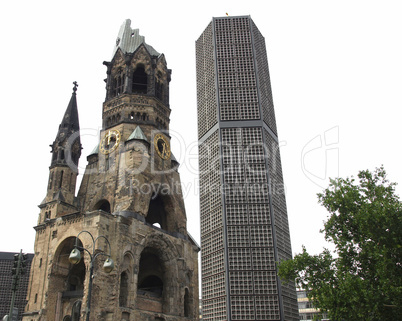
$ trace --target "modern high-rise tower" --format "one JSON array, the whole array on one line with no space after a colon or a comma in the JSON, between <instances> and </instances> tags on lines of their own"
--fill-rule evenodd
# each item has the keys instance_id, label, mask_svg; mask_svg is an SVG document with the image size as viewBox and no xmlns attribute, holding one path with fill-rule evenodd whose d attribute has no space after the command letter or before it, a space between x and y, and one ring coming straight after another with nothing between
<instances>
[{"instance_id":1,"label":"modern high-rise tower","mask_svg":"<svg viewBox=\"0 0 402 321\"><path fill-rule=\"evenodd\" d=\"M146 43L138 29L131 29L130 20L125 20L117 37L111 61L103 62L107 67L106 96L102 111L103 124L100 133L100 142L87 157L87 164L78 193L75 194L78 162L81 154L80 131L77 103L77 82L51 149L52 156L49 171L49 180L36 227L35 254L31 268L26 310L22 320L74 321L87 319L92 321L137 320L181 321L197 319L199 314L198 283L198 256L199 248L187 231L187 222L177 162L171 154L169 128L170 117L169 90L171 71L167 66L165 56ZM116 264L111 272L110 257ZM101 269L106 259L107 270Z\"/></svg>"},{"instance_id":2,"label":"modern high-rise tower","mask_svg":"<svg viewBox=\"0 0 402 321\"><path fill-rule=\"evenodd\" d=\"M283 284L277 276L276 262L292 257L283 178L265 42L264 38L249 16L214 18L196 42L198 120L200 188L201 242L203 320L298 320L296 294L294 284Z\"/></svg>"}]
</instances>

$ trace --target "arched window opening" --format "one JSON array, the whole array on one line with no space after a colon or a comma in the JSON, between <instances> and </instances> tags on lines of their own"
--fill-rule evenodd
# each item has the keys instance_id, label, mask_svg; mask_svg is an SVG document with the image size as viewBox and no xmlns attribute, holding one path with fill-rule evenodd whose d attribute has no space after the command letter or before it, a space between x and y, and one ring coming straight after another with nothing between
<instances>
[{"instance_id":1,"label":"arched window opening","mask_svg":"<svg viewBox=\"0 0 402 321\"><path fill-rule=\"evenodd\" d=\"M112 97L116 96L117 94L117 80L115 77L112 81L112 90L111 88L112 93Z\"/></svg>"},{"instance_id":2,"label":"arched window opening","mask_svg":"<svg viewBox=\"0 0 402 321\"><path fill-rule=\"evenodd\" d=\"M50 173L48 188L50 190L52 188L53 176L53 172Z\"/></svg>"},{"instance_id":3,"label":"arched window opening","mask_svg":"<svg viewBox=\"0 0 402 321\"><path fill-rule=\"evenodd\" d=\"M72 308L72 314L71 312L72 319L70 320L75 321L79 321L80 319L81 306L82 302L83 301L79 300L75 302Z\"/></svg>"},{"instance_id":4,"label":"arched window opening","mask_svg":"<svg viewBox=\"0 0 402 321\"><path fill-rule=\"evenodd\" d=\"M62 170L60 174L59 185L59 189L61 189L63 181L64 170L63 172Z\"/></svg>"},{"instance_id":5,"label":"arched window opening","mask_svg":"<svg viewBox=\"0 0 402 321\"><path fill-rule=\"evenodd\" d=\"M85 261L86 263L84 256L81 261L76 265L71 264L69 260L69 256L72 250L75 246L76 241L76 237L70 237L63 240L56 250L52 262L52 272L49 277L49 288L51 288L54 293L62 293L61 310L66 314L71 316L71 320L79 320L80 306L78 302L83 296L83 286L86 274ZM73 319L72 308L74 307L77 317ZM78 239L78 246L82 246L82 244Z\"/></svg>"},{"instance_id":6,"label":"arched window opening","mask_svg":"<svg viewBox=\"0 0 402 321\"><path fill-rule=\"evenodd\" d=\"M128 299L128 275L126 271L125 271L121 273L120 278L120 290L119 303L120 307L127 307Z\"/></svg>"},{"instance_id":7,"label":"arched window opening","mask_svg":"<svg viewBox=\"0 0 402 321\"><path fill-rule=\"evenodd\" d=\"M157 81L156 84L155 88L156 90L156 97L161 100L163 100L163 84L161 82Z\"/></svg>"},{"instance_id":8,"label":"arched window opening","mask_svg":"<svg viewBox=\"0 0 402 321\"><path fill-rule=\"evenodd\" d=\"M184 316L186 317L190 317L190 310L191 312L190 303L190 298L189 291L186 287L184 297Z\"/></svg>"},{"instance_id":9,"label":"arched window opening","mask_svg":"<svg viewBox=\"0 0 402 321\"><path fill-rule=\"evenodd\" d=\"M135 93L142 94L146 94L147 92L147 86L148 78L144 68L141 64L136 69L133 74L132 81L132 92Z\"/></svg>"},{"instance_id":10,"label":"arched window opening","mask_svg":"<svg viewBox=\"0 0 402 321\"><path fill-rule=\"evenodd\" d=\"M81 147L80 143L78 139L76 139L73 144L71 148L71 160L72 160L74 164L78 166L79 159L81 154Z\"/></svg>"},{"instance_id":11,"label":"arched window opening","mask_svg":"<svg viewBox=\"0 0 402 321\"><path fill-rule=\"evenodd\" d=\"M116 92L118 96L121 92L121 77L117 77L117 85Z\"/></svg>"},{"instance_id":12,"label":"arched window opening","mask_svg":"<svg viewBox=\"0 0 402 321\"><path fill-rule=\"evenodd\" d=\"M158 224L161 229L167 230L167 214L165 210L165 206L163 201L161 197L157 196L158 197L151 197L151 200L149 206L148 213L146 217L146 222L152 225Z\"/></svg>"},{"instance_id":13,"label":"arched window opening","mask_svg":"<svg viewBox=\"0 0 402 321\"><path fill-rule=\"evenodd\" d=\"M152 249L147 248L143 251L141 255L139 267L138 282L138 287L137 292L141 295L147 295L155 297L162 297L163 289L163 267L161 262L158 256L153 253Z\"/></svg>"},{"instance_id":14,"label":"arched window opening","mask_svg":"<svg viewBox=\"0 0 402 321\"><path fill-rule=\"evenodd\" d=\"M106 200L100 200L99 203L98 201L94 207L94 210L101 210L105 212L111 213L110 203Z\"/></svg>"}]
</instances>

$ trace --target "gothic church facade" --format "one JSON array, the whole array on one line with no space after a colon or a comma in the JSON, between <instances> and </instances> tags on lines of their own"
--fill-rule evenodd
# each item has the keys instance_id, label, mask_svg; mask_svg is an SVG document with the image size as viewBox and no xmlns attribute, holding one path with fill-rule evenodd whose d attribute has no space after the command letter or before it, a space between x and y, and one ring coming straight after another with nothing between
<instances>
[{"instance_id":1,"label":"gothic church facade","mask_svg":"<svg viewBox=\"0 0 402 321\"><path fill-rule=\"evenodd\" d=\"M169 85L171 78L171 70L167 68L165 56L146 43L137 29L131 29L130 20L126 20L121 27L116 43L112 61L103 63L107 66L106 98L103 104L100 143L87 157L88 162L77 195L75 193L78 173L77 169L82 147L80 140L76 85L55 139L51 147L52 155L46 197L39 206L40 213L36 227L35 256L32 263L26 307L23 320L53 320L57 321L84 320L87 314L88 295L91 291L90 320L189 320L198 319L198 257L199 247L187 232L185 207L180 187L179 165L170 151L169 120L170 113L169 98ZM82 259L76 264L69 263L69 255L76 244L81 251ZM109 254L115 265L113 272L107 273L102 270L102 265ZM91 257L93 262L93 287L89 289Z\"/></svg>"}]
</instances>

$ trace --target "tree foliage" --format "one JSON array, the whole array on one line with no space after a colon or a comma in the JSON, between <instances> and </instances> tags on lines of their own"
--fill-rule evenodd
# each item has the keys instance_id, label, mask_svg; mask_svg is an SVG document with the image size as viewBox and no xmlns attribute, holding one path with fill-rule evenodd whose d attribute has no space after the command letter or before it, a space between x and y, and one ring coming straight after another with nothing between
<instances>
[{"instance_id":1,"label":"tree foliage","mask_svg":"<svg viewBox=\"0 0 402 321\"><path fill-rule=\"evenodd\" d=\"M367 170L359 172L357 181L353 178L339 178L331 180L328 188L318 195L319 203L326 208L329 213L328 219L324 224L325 239L335 245L334 255L326 248L320 255L309 255L305 248L291 260L284 261L279 264L279 276L284 280L295 280L298 286L310 290L309 295L315 306L328 313L331 320L402 320L402 267L401 263L402 253L402 204L395 192L396 183L391 183L387 180L385 169L381 167L372 172Z\"/></svg>"}]
</instances>

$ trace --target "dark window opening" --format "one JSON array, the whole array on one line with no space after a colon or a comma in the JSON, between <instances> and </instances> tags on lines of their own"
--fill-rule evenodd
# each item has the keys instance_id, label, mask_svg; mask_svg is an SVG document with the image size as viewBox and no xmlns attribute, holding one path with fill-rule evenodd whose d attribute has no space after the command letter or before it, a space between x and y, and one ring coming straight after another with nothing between
<instances>
[{"instance_id":1,"label":"dark window opening","mask_svg":"<svg viewBox=\"0 0 402 321\"><path fill-rule=\"evenodd\" d=\"M72 265L67 278L67 282L66 291L78 292L82 293L84 288L85 272L85 267L84 260L81 260L78 264L74 265Z\"/></svg>"},{"instance_id":2,"label":"dark window opening","mask_svg":"<svg viewBox=\"0 0 402 321\"><path fill-rule=\"evenodd\" d=\"M184 300L184 316L186 317L190 317L190 313L191 309L190 308L190 304L189 291L186 287L185 291Z\"/></svg>"},{"instance_id":3,"label":"dark window opening","mask_svg":"<svg viewBox=\"0 0 402 321\"><path fill-rule=\"evenodd\" d=\"M53 176L53 172L50 173L49 182L48 189L50 190L52 188Z\"/></svg>"},{"instance_id":4,"label":"dark window opening","mask_svg":"<svg viewBox=\"0 0 402 321\"><path fill-rule=\"evenodd\" d=\"M143 295L147 295L155 297L162 297L163 291L163 266L161 261L152 249L148 248L143 251L141 255L139 267L138 282L138 294Z\"/></svg>"},{"instance_id":5,"label":"dark window opening","mask_svg":"<svg viewBox=\"0 0 402 321\"><path fill-rule=\"evenodd\" d=\"M121 273L120 278L120 290L119 303L120 307L126 307L128 302L128 275L126 271L125 271Z\"/></svg>"},{"instance_id":6,"label":"dark window opening","mask_svg":"<svg viewBox=\"0 0 402 321\"><path fill-rule=\"evenodd\" d=\"M72 308L72 321L79 321L80 319L81 304L82 302L83 301L79 300L75 302Z\"/></svg>"},{"instance_id":7,"label":"dark window opening","mask_svg":"<svg viewBox=\"0 0 402 321\"><path fill-rule=\"evenodd\" d=\"M162 280L158 277L153 275L146 277L139 285L138 289L140 293L145 292L152 295L156 297L161 297L162 295L163 288L163 284Z\"/></svg>"},{"instance_id":8,"label":"dark window opening","mask_svg":"<svg viewBox=\"0 0 402 321\"><path fill-rule=\"evenodd\" d=\"M155 88L156 90L156 97L161 100L163 100L163 84L161 82L157 81L156 84Z\"/></svg>"},{"instance_id":9,"label":"dark window opening","mask_svg":"<svg viewBox=\"0 0 402 321\"><path fill-rule=\"evenodd\" d=\"M61 189L63 181L63 179L64 171L61 171L60 176L59 185L59 189Z\"/></svg>"},{"instance_id":10,"label":"dark window opening","mask_svg":"<svg viewBox=\"0 0 402 321\"><path fill-rule=\"evenodd\" d=\"M106 212L111 213L110 203L106 200L101 200L95 205L94 210L101 210Z\"/></svg>"},{"instance_id":11,"label":"dark window opening","mask_svg":"<svg viewBox=\"0 0 402 321\"><path fill-rule=\"evenodd\" d=\"M161 229L167 230L167 215L163 201L161 197L157 196L158 197L152 197L149 206L148 213L146 217L146 222L152 225L158 224Z\"/></svg>"},{"instance_id":12,"label":"dark window opening","mask_svg":"<svg viewBox=\"0 0 402 321\"><path fill-rule=\"evenodd\" d=\"M123 93L124 91L125 78L125 74L118 74L112 79L111 86L111 96L114 97L119 95Z\"/></svg>"},{"instance_id":13,"label":"dark window opening","mask_svg":"<svg viewBox=\"0 0 402 321\"><path fill-rule=\"evenodd\" d=\"M146 94L147 92L147 85L148 79L147 75L143 66L138 66L136 70L135 70L133 74L132 85L132 91L133 93Z\"/></svg>"}]
</instances>

